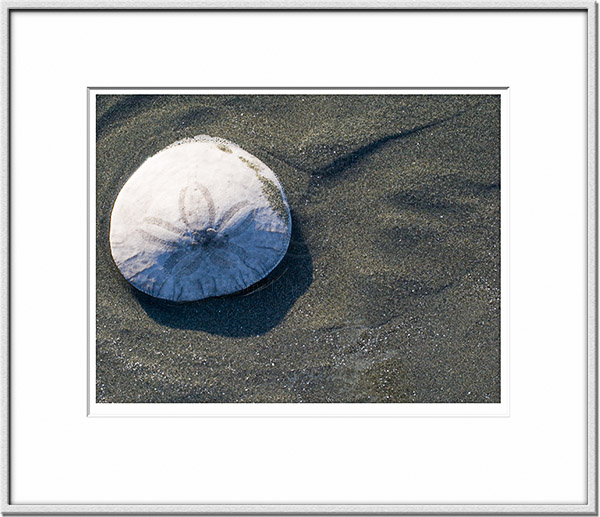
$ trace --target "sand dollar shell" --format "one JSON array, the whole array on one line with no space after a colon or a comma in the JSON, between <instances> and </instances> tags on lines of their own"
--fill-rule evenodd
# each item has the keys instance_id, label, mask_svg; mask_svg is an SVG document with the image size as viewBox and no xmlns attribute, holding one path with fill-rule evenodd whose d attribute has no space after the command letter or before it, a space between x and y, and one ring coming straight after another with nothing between
<instances>
[{"instance_id":1,"label":"sand dollar shell","mask_svg":"<svg viewBox=\"0 0 600 517\"><path fill-rule=\"evenodd\" d=\"M257 158L229 141L202 135L174 143L145 161L126 183L118 195L111 214L110 231L111 252L115 262L125 279L138 289L155 297L179 302L190 301L237 292L250 286L266 276L281 261L288 247L291 231L290 211L281 184L273 172Z\"/></svg>"}]
</instances>

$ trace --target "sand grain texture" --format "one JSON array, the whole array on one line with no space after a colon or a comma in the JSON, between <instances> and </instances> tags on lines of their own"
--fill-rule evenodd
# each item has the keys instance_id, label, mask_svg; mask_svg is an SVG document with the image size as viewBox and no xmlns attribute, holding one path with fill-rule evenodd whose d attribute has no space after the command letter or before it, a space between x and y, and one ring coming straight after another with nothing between
<instances>
[{"instance_id":1,"label":"sand grain texture","mask_svg":"<svg viewBox=\"0 0 600 517\"><path fill-rule=\"evenodd\" d=\"M500 402L500 96L449 95L289 96L234 95L130 96L103 95L97 101L97 402ZM145 159L172 142L201 133L235 141L275 171L287 195L292 215L291 247L279 266L253 292L183 305L167 304L136 291L123 280L111 259L108 241L110 211L120 188Z\"/></svg>"}]
</instances>

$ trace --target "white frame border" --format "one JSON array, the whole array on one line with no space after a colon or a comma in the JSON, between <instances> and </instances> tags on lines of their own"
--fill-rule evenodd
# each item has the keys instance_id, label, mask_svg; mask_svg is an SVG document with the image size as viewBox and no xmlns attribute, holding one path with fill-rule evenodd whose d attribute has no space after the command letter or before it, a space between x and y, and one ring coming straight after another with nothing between
<instances>
[{"instance_id":1,"label":"white frame border","mask_svg":"<svg viewBox=\"0 0 600 517\"><path fill-rule=\"evenodd\" d=\"M82 1L64 0L47 1L43 4L30 0L3 0L1 4L0 26L5 36L2 40L2 75L6 80L1 87L2 111L0 162L4 177L0 185L0 209L4 223L0 228L2 251L0 259L0 290L4 309L0 313L0 337L2 344L0 359L0 371L2 422L0 447L2 451L1 512L6 515L21 514L37 515L50 514L169 514L174 515L197 514L417 514L574 514L597 515L598 505L597 482L597 336L597 73L597 4L588 0L565 1L528 1L512 0L485 2L478 0L375 0L371 1L353 0L296 0L292 3L279 0L205 0L201 2L193 0L98 0L86 4ZM10 11L21 9L74 9L78 10L99 9L199 9L413 9L468 10L473 9L530 10L585 10L587 15L588 130L587 225L588 288L587 387L587 503L579 505L310 505L112 505L23 505L11 504L9 499L10 481L9 475L10 455L9 417L10 413L9 382L10 340L9 317L10 282L8 264L10 232L9 216L10 148L10 44Z\"/></svg>"},{"instance_id":2,"label":"white frame border","mask_svg":"<svg viewBox=\"0 0 600 517\"><path fill-rule=\"evenodd\" d=\"M95 399L96 375L95 352L95 317L96 303L95 280L96 245L95 240L96 208L95 197L96 191L95 116L96 96L106 94L183 95L226 95L245 94L268 95L374 95L500 95L501 102L501 183L506 192L510 192L509 145L510 92L508 87L464 88L364 88L358 87L330 88L261 88L257 87L239 88L130 88L89 87L87 92L88 118L88 294L88 357L88 395L87 416L92 418L113 417L260 417L331 417L342 418L365 417L375 418L414 417L510 417L510 352L509 333L510 263L509 226L510 220L508 195L501 198L501 257L501 290L503 294L501 302L501 403L438 403L434 404L376 403L368 404L334 403L291 404L281 403L228 404L210 403L123 403L115 404L97 403Z\"/></svg>"}]
</instances>

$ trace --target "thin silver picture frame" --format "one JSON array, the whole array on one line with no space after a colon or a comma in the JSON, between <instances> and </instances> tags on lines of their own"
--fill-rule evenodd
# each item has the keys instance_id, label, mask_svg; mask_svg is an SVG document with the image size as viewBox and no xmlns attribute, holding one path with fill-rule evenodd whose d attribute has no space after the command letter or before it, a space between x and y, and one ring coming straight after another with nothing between
<instances>
[{"instance_id":1,"label":"thin silver picture frame","mask_svg":"<svg viewBox=\"0 0 600 517\"><path fill-rule=\"evenodd\" d=\"M2 348L0 377L2 401L1 455L2 459L1 510L5 515L86 514L106 515L127 514L166 514L173 515L210 514L330 514L334 515L351 514L391 515L414 514L570 514L598 515L598 461L597 438L598 423L597 364L598 323L597 287L597 218L597 3L587 1L503 1L485 2L476 0L452 2L419 0L413 1L392 0L374 1L297 1L292 2L272 1L194 1L154 2L133 0L84 2L80 1L57 1L42 3L23 0L2 2L1 16L2 42L2 145L0 152L3 180L0 184L0 196L2 244L0 286L3 308L0 317ZM587 17L587 274L587 503L570 505L552 504L419 504L404 505L384 504L250 504L162 505L84 504L72 505L50 504L13 504L10 497L11 471L10 437L11 421L10 365L11 357L10 303L11 299L10 264L10 238L11 103L11 14L16 10L134 10L223 9L316 10L325 9L372 10L502 10L585 10Z\"/></svg>"}]
</instances>

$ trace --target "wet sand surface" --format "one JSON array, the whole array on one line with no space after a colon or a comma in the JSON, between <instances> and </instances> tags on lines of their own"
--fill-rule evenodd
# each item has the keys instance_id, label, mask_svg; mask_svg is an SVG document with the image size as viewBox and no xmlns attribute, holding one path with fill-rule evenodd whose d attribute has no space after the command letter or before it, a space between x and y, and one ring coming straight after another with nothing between
<instances>
[{"instance_id":1,"label":"wet sand surface","mask_svg":"<svg viewBox=\"0 0 600 517\"><path fill-rule=\"evenodd\" d=\"M447 402L500 402L500 97L495 95L102 95L97 98L96 328L97 402L358 402L442 403ZM201 134L228 139L259 158L277 174L288 197L293 223L291 246L280 265L260 284L241 294L178 305L154 299L128 285L111 258L108 236L111 210L116 196L130 175L150 156L175 141Z\"/></svg>"}]
</instances>

